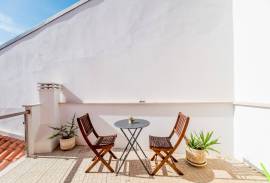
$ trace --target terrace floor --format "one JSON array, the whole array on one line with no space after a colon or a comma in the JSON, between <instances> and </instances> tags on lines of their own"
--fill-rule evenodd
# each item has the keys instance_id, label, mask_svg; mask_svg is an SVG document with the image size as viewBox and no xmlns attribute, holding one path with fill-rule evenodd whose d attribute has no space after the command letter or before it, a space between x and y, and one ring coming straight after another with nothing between
<instances>
[{"instance_id":1,"label":"terrace floor","mask_svg":"<svg viewBox=\"0 0 270 183\"><path fill-rule=\"evenodd\" d=\"M11 183L19 182L22 183L42 182L51 183L58 183L63 182L67 183L72 182L84 183L88 182L99 183L161 183L177 183L181 182L186 183L190 183L194 182L199 183L206 183L210 182L217 183L250 183L259 182L257 183L267 182L265 178L260 173L243 163L227 158L218 157L209 159L207 167L201 168L194 168L186 163L182 155L176 155L176 158L180 160L177 164L183 172L185 176L177 176L169 166L164 167L158 174L157 176L149 176L143 168L139 161L136 157L134 152L131 153L127 161L123 167L120 174L117 176L113 173L108 173L107 168L99 164L89 173L84 173L84 171L91 161L89 155L93 158L93 154L89 153L88 147L82 146L77 146L74 150L65 152L57 150L49 154L41 154L34 158L26 158L23 160L15 167L5 174L0 177L0 182ZM116 161L112 160L111 164L114 169L117 164ZM153 168L155 166L155 162L148 161L149 165ZM120 157L121 151L115 151L117 156ZM152 154L150 151L146 153L150 156Z\"/></svg>"}]
</instances>

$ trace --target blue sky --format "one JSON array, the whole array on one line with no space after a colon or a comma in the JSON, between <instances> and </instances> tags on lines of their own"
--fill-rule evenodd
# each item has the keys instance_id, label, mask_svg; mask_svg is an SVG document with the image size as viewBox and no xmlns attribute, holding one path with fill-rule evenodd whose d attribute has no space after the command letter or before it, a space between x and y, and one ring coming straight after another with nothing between
<instances>
[{"instance_id":1,"label":"blue sky","mask_svg":"<svg viewBox=\"0 0 270 183\"><path fill-rule=\"evenodd\" d=\"M4 43L17 35L27 30L40 23L44 20L71 5L79 0L0 0L0 44Z\"/></svg>"}]
</instances>

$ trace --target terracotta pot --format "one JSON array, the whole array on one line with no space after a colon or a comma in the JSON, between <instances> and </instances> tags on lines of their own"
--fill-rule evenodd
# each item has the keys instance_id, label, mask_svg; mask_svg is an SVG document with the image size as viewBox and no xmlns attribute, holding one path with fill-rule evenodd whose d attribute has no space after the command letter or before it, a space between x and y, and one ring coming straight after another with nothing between
<instances>
[{"instance_id":1,"label":"terracotta pot","mask_svg":"<svg viewBox=\"0 0 270 183\"><path fill-rule=\"evenodd\" d=\"M72 149L75 145L75 137L73 137L69 139L60 139L60 149L63 150L68 150Z\"/></svg>"},{"instance_id":2,"label":"terracotta pot","mask_svg":"<svg viewBox=\"0 0 270 183\"><path fill-rule=\"evenodd\" d=\"M186 158L187 160L191 165L199 167L204 166L207 164L206 155L206 151L204 150L199 150L193 149L189 147L186 147Z\"/></svg>"}]
</instances>

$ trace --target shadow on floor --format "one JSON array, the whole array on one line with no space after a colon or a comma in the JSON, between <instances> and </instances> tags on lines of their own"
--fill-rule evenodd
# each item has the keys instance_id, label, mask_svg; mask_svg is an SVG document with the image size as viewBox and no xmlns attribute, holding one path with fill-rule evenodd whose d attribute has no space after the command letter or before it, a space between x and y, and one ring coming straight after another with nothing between
<instances>
[{"instance_id":1,"label":"shadow on floor","mask_svg":"<svg viewBox=\"0 0 270 183\"><path fill-rule=\"evenodd\" d=\"M220 158L214 159L209 159L207 166L202 168L198 168L191 166L183 159L178 159L177 167L185 174L183 176L179 176L168 166L163 166L156 176L153 177L148 175L140 162L135 156L131 157L124 164L123 168L121 170L119 175L124 176L147 179L158 179L164 177L168 177L180 179L184 179L191 182L198 183L208 183L214 180L219 180L223 182L237 180L244 180L252 182L265 182L264 177L260 173L243 163L236 161L229 160ZM42 154L38 154L36 158L55 158L76 159L76 161L70 170L65 178L64 182L68 183L72 181L73 177L78 173L84 173L79 171L84 171L91 162L91 159L94 155L90 151L88 147L82 146L78 146L70 151L62 151L58 149L52 153ZM105 166L100 163L88 174L95 174L99 173L106 174L110 174ZM144 160L151 172L154 169L156 165L154 161ZM112 160L111 165L114 169L116 168L118 163L116 160ZM117 150L113 152L115 152L118 158L122 151ZM88 165L81 163L86 160Z\"/></svg>"},{"instance_id":2,"label":"shadow on floor","mask_svg":"<svg viewBox=\"0 0 270 183\"><path fill-rule=\"evenodd\" d=\"M234 161L229 161L224 159L218 158L220 159L208 159L208 165L205 167L200 168L194 167L188 164L185 159L179 159L179 162L177 163L178 167L182 170L184 174L183 178L192 182L197 183L206 183L210 182L214 180L236 180L259 181L265 181L265 180L260 173L243 163Z\"/></svg>"}]
</instances>

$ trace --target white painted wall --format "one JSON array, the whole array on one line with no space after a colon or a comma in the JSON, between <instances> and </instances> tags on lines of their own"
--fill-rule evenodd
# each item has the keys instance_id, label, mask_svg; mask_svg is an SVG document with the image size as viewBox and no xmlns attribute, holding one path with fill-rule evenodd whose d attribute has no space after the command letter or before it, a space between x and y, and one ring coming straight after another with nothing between
<instances>
[{"instance_id":1,"label":"white painted wall","mask_svg":"<svg viewBox=\"0 0 270 183\"><path fill-rule=\"evenodd\" d=\"M270 6L270 2L266 0L234 0L234 25L235 69L235 97L236 101L245 101L266 103L270 103L270 89L269 80L270 74L269 70L270 62L270 54L269 50L270 44L270 20L269 22L270 12L269 10Z\"/></svg>"},{"instance_id":2,"label":"white painted wall","mask_svg":"<svg viewBox=\"0 0 270 183\"><path fill-rule=\"evenodd\" d=\"M220 137L221 145L216 146L224 155L233 155L233 109L232 104L219 104L61 104L60 110L61 116L61 121L65 122L71 120L75 112L77 117L87 113L89 113L94 126L101 135L105 135L117 133L118 137L116 143L116 147L122 147L126 145L125 139L120 130L114 127L114 123L118 120L127 118L131 115L137 118L149 120L151 124L143 130L139 140L140 144L146 149L149 145L149 135L165 136L169 135L175 123L178 112L182 111L183 112L191 117L191 119L187 134L191 132L203 130L208 131L214 130L215 137ZM179 152L184 152L184 145L179 148ZM80 136L80 142L83 142L82 138Z\"/></svg>"},{"instance_id":3,"label":"white painted wall","mask_svg":"<svg viewBox=\"0 0 270 183\"><path fill-rule=\"evenodd\" d=\"M30 111L30 114L27 115L28 123L28 151L29 155L31 155L35 154L36 151L39 151L39 149L36 149L36 142L41 139L40 137L44 136L43 133L40 136L40 130L39 130L42 125L41 122L41 109L42 111L41 105L37 105L33 106L27 106L26 109ZM50 146L47 146L48 149L50 149ZM47 130L48 132L48 128L46 126ZM44 131L46 131L45 129Z\"/></svg>"},{"instance_id":4,"label":"white painted wall","mask_svg":"<svg viewBox=\"0 0 270 183\"><path fill-rule=\"evenodd\" d=\"M36 83L51 81L61 83L65 86L63 90L67 101L80 103L90 101L136 101L140 100L153 101L199 101L204 100L231 101L233 97L233 58L232 9L230 0L172 0L168 1L160 0L136 0L132 1L120 0L93 0L83 6L49 24L12 45L0 51L0 91L0 107L4 108L39 102ZM150 120L153 125L146 130L143 135L145 139L151 130L153 134L167 134L173 124L178 111L187 112L192 118L191 129L212 129L221 136L222 146L222 152L231 154L232 150L232 105L183 105L148 105L141 106L133 105L103 105L89 105L73 106L65 105L61 107L62 120L69 119L76 111L80 114L87 112L93 115L94 123L109 124L111 130L113 122L134 112L134 116L143 117Z\"/></svg>"},{"instance_id":5,"label":"white painted wall","mask_svg":"<svg viewBox=\"0 0 270 183\"><path fill-rule=\"evenodd\" d=\"M235 97L236 103L240 102L253 103L270 103L270 87L269 82L270 74L269 70L270 62L270 54L269 50L270 46L270 23L269 19L270 15L270 1L264 0L234 0L233 10L234 18L234 37L235 69L234 73L235 77ZM270 139L270 127L269 123L270 115L270 109L244 107L236 106L235 109L235 153L238 157L247 159L256 166L261 160L270 167L270 159L269 157L270 151L267 140Z\"/></svg>"},{"instance_id":6,"label":"white painted wall","mask_svg":"<svg viewBox=\"0 0 270 183\"><path fill-rule=\"evenodd\" d=\"M1 92L0 103L3 107L18 106L27 103L37 103L36 83L42 81L52 81L64 84L68 90L77 95L77 101L123 100L193 100L214 99L231 100L233 96L232 86L233 82L233 73L232 69L233 63L231 2L227 0L207 0L203 1L193 0L173 0L169 1L159 0L137 0L132 2L124 0L93 0L83 6L51 23L43 28L0 52L0 67L6 71L0 73Z\"/></svg>"},{"instance_id":7,"label":"white painted wall","mask_svg":"<svg viewBox=\"0 0 270 183\"><path fill-rule=\"evenodd\" d=\"M270 168L270 160L269 155L270 151L269 146L270 132L269 134L270 128L270 123L269 125L270 117L270 109L257 108L249 107L245 107L237 106L235 109L235 116L234 123L235 135L234 133L235 139L235 145L234 143L235 151L235 156L239 159L244 159L248 161L258 167L260 167L259 163L262 162Z\"/></svg>"}]
</instances>

